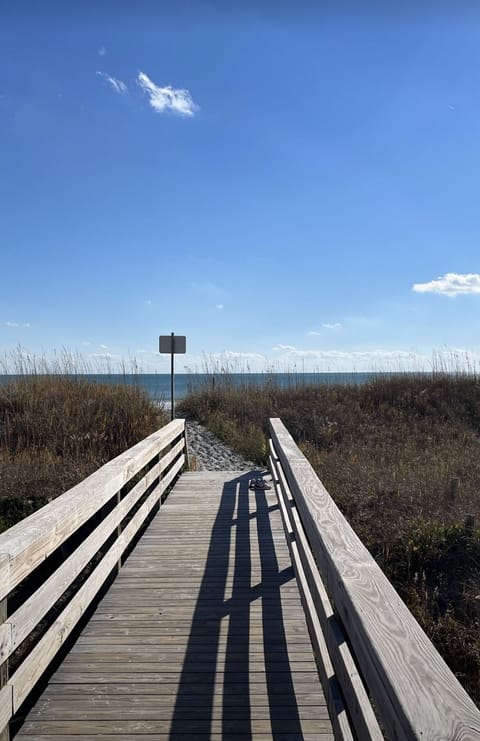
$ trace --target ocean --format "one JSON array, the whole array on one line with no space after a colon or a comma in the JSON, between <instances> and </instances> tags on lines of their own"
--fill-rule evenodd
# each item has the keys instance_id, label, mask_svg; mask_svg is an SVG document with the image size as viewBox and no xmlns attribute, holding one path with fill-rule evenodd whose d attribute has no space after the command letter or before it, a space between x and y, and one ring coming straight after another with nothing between
<instances>
[{"instance_id":1,"label":"ocean","mask_svg":"<svg viewBox=\"0 0 480 741\"><path fill-rule=\"evenodd\" d=\"M180 373L175 375L175 399L179 400L189 393L189 391L197 388L228 385L242 388L271 384L284 388L295 388L303 385L320 384L361 384L376 377L386 374L372 372L368 373L354 372L302 373L298 372L286 373L265 373L223 373L194 374ZM75 374L70 377L98 383L137 385L144 389L152 400L159 401L169 401L171 379L169 373L139 374L127 374ZM0 374L0 385L11 381L20 377Z\"/></svg>"}]
</instances>

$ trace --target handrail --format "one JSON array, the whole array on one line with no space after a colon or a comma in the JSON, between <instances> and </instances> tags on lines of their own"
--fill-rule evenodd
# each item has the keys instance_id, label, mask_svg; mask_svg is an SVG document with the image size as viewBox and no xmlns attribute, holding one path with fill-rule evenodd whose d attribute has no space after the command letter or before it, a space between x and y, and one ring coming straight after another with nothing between
<instances>
[{"instance_id":1,"label":"handrail","mask_svg":"<svg viewBox=\"0 0 480 741\"><path fill-rule=\"evenodd\" d=\"M386 577L339 510L311 466L279 419L270 419L271 447L270 464L276 488L294 535L289 538L298 554L296 569L300 574L300 583L304 604L314 604L313 614L307 616L311 633L314 621L320 621L329 651L325 657L325 646L316 647L317 659L325 658L326 664L319 668L330 686L329 661L333 664L355 733L361 739L379 738L380 729L365 706L365 692L358 682L361 675L387 738L399 740L448 741L480 738L480 712L448 667ZM339 655L346 648L337 630L344 630L357 668L348 668L351 658ZM357 705L352 698L352 686L359 693ZM340 728L339 737L349 738L348 728L343 736ZM330 705L339 704L337 698L330 698ZM340 706L340 718L346 710ZM328 607L328 598L334 606Z\"/></svg>"},{"instance_id":2,"label":"handrail","mask_svg":"<svg viewBox=\"0 0 480 741\"><path fill-rule=\"evenodd\" d=\"M186 463L185 421L176 419L103 466L83 481L0 535L0 679L0 739L8 739L8 724L60 649L103 585L121 564L121 559L150 514L155 509ZM41 636L36 642L32 635L47 614L56 611L56 616L41 631ZM33 645L18 659L18 648L27 637ZM16 662L15 670L8 677L8 663L10 658Z\"/></svg>"}]
</instances>

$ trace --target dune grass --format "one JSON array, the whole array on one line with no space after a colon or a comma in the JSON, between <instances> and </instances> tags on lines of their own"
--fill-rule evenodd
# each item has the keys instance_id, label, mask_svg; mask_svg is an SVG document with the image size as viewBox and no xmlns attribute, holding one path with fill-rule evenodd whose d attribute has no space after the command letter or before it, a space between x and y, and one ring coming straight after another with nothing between
<instances>
[{"instance_id":1,"label":"dune grass","mask_svg":"<svg viewBox=\"0 0 480 741\"><path fill-rule=\"evenodd\" d=\"M143 390L133 385L114 385L89 382L71 373L72 368L58 367L42 367L42 372L35 366L28 366L21 375L13 375L8 382L0 384L0 531L4 530L80 481L99 467L157 429L168 421L166 413L151 402Z\"/></svg>"},{"instance_id":2,"label":"dune grass","mask_svg":"<svg viewBox=\"0 0 480 741\"><path fill-rule=\"evenodd\" d=\"M380 376L362 385L323 385L279 387L273 377L266 377L264 385L238 387L226 376L194 389L180 405L244 456L265 465L268 417L280 417L312 464L327 489L472 697L480 704L480 534L474 523L480 523L480 378L474 374L436 372L429 374Z\"/></svg>"}]
</instances>

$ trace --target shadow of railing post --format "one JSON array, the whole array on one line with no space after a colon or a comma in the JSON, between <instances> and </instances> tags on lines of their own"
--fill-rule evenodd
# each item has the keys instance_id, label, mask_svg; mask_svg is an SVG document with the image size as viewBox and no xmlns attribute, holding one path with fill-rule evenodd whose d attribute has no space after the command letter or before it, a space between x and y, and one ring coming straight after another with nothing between
<instances>
[{"instance_id":1,"label":"shadow of railing post","mask_svg":"<svg viewBox=\"0 0 480 741\"><path fill-rule=\"evenodd\" d=\"M285 707L288 707L288 733L301 733L283 619L280 586L294 577L292 568L279 572L270 520L271 508L263 491L249 492L249 475L245 474L224 483L212 532L204 571L194 611L169 734L170 741L178 741L191 732L211 734L214 721L224 739L235 733L251 739L254 720L251 707L252 677L264 684L268 697L269 716L273 738L286 730ZM251 638L252 625L251 606L256 599L262 599L261 614L262 656L254 657L258 664L252 665ZM260 551L259 559L260 583L252 586L253 565L250 527L253 517L256 521L256 530ZM201 700L201 708L192 709L192 683L202 685L195 689L196 697ZM231 598L225 597L231 580ZM222 623L228 617L228 626L224 631ZM252 500L257 511L250 513ZM265 671L258 670L261 661ZM223 640L225 654L222 662Z\"/></svg>"}]
</instances>

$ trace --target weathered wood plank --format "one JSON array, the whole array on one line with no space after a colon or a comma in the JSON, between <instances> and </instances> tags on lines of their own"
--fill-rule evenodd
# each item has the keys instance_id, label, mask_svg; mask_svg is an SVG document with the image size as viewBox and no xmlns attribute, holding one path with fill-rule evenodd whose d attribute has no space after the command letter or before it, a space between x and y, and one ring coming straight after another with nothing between
<instances>
[{"instance_id":1,"label":"weathered wood plank","mask_svg":"<svg viewBox=\"0 0 480 741\"><path fill-rule=\"evenodd\" d=\"M195 475L189 475L186 489L183 475L136 547L67 658L51 678L46 691L20 731L19 740L51 735L52 740L69 734L84 739L93 734L133 738L140 734L149 739L164 735L169 740L190 738L269 739L333 739L332 731L293 574L274 492L247 492L248 475L216 474L200 477L198 490Z\"/></svg>"},{"instance_id":2,"label":"weathered wood plank","mask_svg":"<svg viewBox=\"0 0 480 741\"><path fill-rule=\"evenodd\" d=\"M39 621L66 590L87 564L95 555L107 539L149 487L159 476L159 466L157 465L134 487L120 503L100 524L83 543L52 575L29 599L25 601L19 609L9 617L7 625L11 628L10 652L14 650L28 635Z\"/></svg>"},{"instance_id":3,"label":"weathered wood plank","mask_svg":"<svg viewBox=\"0 0 480 741\"><path fill-rule=\"evenodd\" d=\"M53 738L57 734L69 734L83 737L87 734L117 733L130 734L140 733L144 734L161 733L169 733L171 726L171 720L141 720L135 721L113 720L57 721L26 722L17 737L18 741L32 734L50 734ZM225 739L230 739L231 734L238 733L252 733L254 739L258 733L271 733L271 719L256 720L247 718L230 720L211 720L207 717L199 719L187 719L179 724L180 733L184 734L184 738L189 738L190 734L203 733L223 733ZM318 734L317 738L321 738L320 733L331 733L331 726L329 721L320 719L299 721L286 719L282 721L282 729L284 733L291 731L296 732Z\"/></svg>"},{"instance_id":4,"label":"weathered wood plank","mask_svg":"<svg viewBox=\"0 0 480 741\"><path fill-rule=\"evenodd\" d=\"M78 722L91 720L106 721L173 721L175 713L176 699L161 697L157 703L151 699L137 702L137 698L123 696L119 698L100 698L95 702L88 702L84 696L78 703L71 699L39 702L29 716L29 721L33 723L41 722L47 717L49 721ZM224 720L245 719L247 713L250 720L270 720L272 707L268 702L258 705L251 703L249 695L243 698L231 696L230 702L220 698L205 710L205 697L197 699L195 704L189 696L188 707L182 709L182 720L196 720L209 717L213 720ZM329 719L328 712L325 706L309 705L298 707L293 702L287 703L277 703L275 712L277 721L287 721L297 717L301 720L314 720L323 721Z\"/></svg>"},{"instance_id":5,"label":"weathered wood plank","mask_svg":"<svg viewBox=\"0 0 480 741\"><path fill-rule=\"evenodd\" d=\"M0 741L9 741L10 736L8 723L12 708L12 695L11 691L7 686L9 674L8 652L11 644L11 633L10 626L6 625L4 621L6 620L8 611L6 598L0 602Z\"/></svg>"},{"instance_id":6,"label":"weathered wood plank","mask_svg":"<svg viewBox=\"0 0 480 741\"><path fill-rule=\"evenodd\" d=\"M96 568L71 601L10 679L9 683L14 689L14 711L16 712L27 695L34 686L65 640L82 616L101 586L105 581L117 562L164 491L183 465L183 455L169 473L160 483L147 501L143 504Z\"/></svg>"},{"instance_id":7,"label":"weathered wood plank","mask_svg":"<svg viewBox=\"0 0 480 741\"><path fill-rule=\"evenodd\" d=\"M156 455L160 452L184 431L184 420L175 420L114 459L83 481L19 523L0 535L0 570L6 570L5 559L8 559L8 579L0 581L0 601L22 580L98 510Z\"/></svg>"},{"instance_id":8,"label":"weathered wood plank","mask_svg":"<svg viewBox=\"0 0 480 741\"><path fill-rule=\"evenodd\" d=\"M381 741L384 737L373 710L366 690L352 656L345 636L338 623L315 562L283 471L276 460L272 449L271 463L276 473L276 486L284 520L291 529L287 538L292 554L292 558L301 590L316 656L321 658L323 671L323 686L333 693L329 703L338 709L340 704L337 689L337 681L341 687L343 696L356 737L360 741ZM343 729L338 729L338 735L351 735L351 731L346 729L346 722ZM331 716L335 716L333 706ZM339 709L338 718L342 717Z\"/></svg>"},{"instance_id":9,"label":"weathered wood plank","mask_svg":"<svg viewBox=\"0 0 480 741\"><path fill-rule=\"evenodd\" d=\"M480 736L480 713L426 636L392 586L340 512L308 462L298 448L280 420L271 420L271 433L277 456L280 460L320 570L345 627L388 735L397 739L417 739L440 741L450 739L472 739Z\"/></svg>"},{"instance_id":10,"label":"weathered wood plank","mask_svg":"<svg viewBox=\"0 0 480 741\"><path fill-rule=\"evenodd\" d=\"M88 702L97 702L97 698L108 697L114 698L119 703L124 696L140 698L144 697L144 702L165 702L165 698L169 698L170 702L175 700L180 686L178 682L164 682L160 684L136 683L131 682L123 684L108 683L102 684L88 683L66 684L56 684L51 682L42 696L42 700L56 701L60 698L63 701L83 702L86 696ZM295 695L286 694L281 685L273 686L271 691L261 682L251 683L247 689L243 683L228 684L223 693L215 692L214 701L218 703L220 697L232 702L238 699L250 698L251 702L257 705L314 705L320 707L325 707L318 704L318 682L313 678L310 683L296 684L295 689ZM201 683L191 683L188 692L191 704L202 703L210 693L210 688ZM218 690L222 689L219 682Z\"/></svg>"},{"instance_id":11,"label":"weathered wood plank","mask_svg":"<svg viewBox=\"0 0 480 741\"><path fill-rule=\"evenodd\" d=\"M81 730L77 733L65 735L50 730L47 735L39 734L34 731L30 732L29 727L25 731L22 727L22 736L16 737L32 741L71 741L72 737L78 737L80 733L82 741L130 741L138 739L140 741L186 741L183 733L178 734L166 733L149 733L147 737L142 731L136 733L131 731L127 734L117 733L113 735L105 733L91 735ZM255 733L255 741L334 741L334 737L330 731L322 731L310 734L302 732L298 733L288 732L262 733ZM190 732L188 737L194 741L226 741L223 733L214 733ZM252 733L229 733L228 741L252 741Z\"/></svg>"},{"instance_id":12,"label":"weathered wood plank","mask_svg":"<svg viewBox=\"0 0 480 741\"><path fill-rule=\"evenodd\" d=\"M13 712L13 693L12 688L5 684L0 690L0 738L4 739L4 741L8 741L9 737L8 728L8 724Z\"/></svg>"},{"instance_id":13,"label":"weathered wood plank","mask_svg":"<svg viewBox=\"0 0 480 741\"><path fill-rule=\"evenodd\" d=\"M143 683L150 684L177 683L181 681L181 668L177 664L176 671L170 672L163 671L163 666L133 674L130 669L123 671L116 666L113 673L106 671L104 667L87 672L83 667L76 668L69 665L67 661L54 675L51 682L59 684L109 684L113 683L126 684L134 683L138 684ZM285 672L276 672L270 678L269 691L277 687L284 691L285 681L289 679L294 687L298 684L306 684L311 685L314 681L319 691L318 674L312 670L302 671L296 669ZM265 683L265 669L257 671L249 671L249 684ZM205 676L203 672L192 671L188 676L188 685L204 682ZM221 668L216 668L215 677L219 682L218 687L222 686L225 673ZM323 695L319 692L319 703L324 705Z\"/></svg>"},{"instance_id":14,"label":"weathered wood plank","mask_svg":"<svg viewBox=\"0 0 480 741\"><path fill-rule=\"evenodd\" d=\"M287 541L300 590L316 660L329 707L336 739L344 741L353 741L354 737L342 694L339 688L324 636L316 614L306 579L300 554L292 526L292 513L289 508L285 494L278 479L280 473L275 459L270 455L270 463L274 478L274 484L278 499Z\"/></svg>"}]
</instances>

